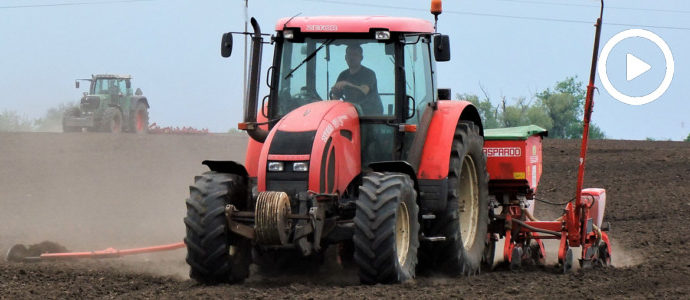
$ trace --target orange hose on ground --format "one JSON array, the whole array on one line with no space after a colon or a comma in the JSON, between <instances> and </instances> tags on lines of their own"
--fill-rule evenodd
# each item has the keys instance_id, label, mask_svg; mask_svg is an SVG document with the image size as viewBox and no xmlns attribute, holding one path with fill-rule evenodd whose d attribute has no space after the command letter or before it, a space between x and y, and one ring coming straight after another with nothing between
<instances>
[{"instance_id":1,"label":"orange hose on ground","mask_svg":"<svg viewBox=\"0 0 690 300\"><path fill-rule=\"evenodd\" d=\"M146 247L118 250L114 248L108 248L104 250L85 252L76 252L54 253L45 253L40 255L40 259L59 259L82 258L108 258L147 253L169 251L185 247L185 243L183 242L176 243Z\"/></svg>"}]
</instances>

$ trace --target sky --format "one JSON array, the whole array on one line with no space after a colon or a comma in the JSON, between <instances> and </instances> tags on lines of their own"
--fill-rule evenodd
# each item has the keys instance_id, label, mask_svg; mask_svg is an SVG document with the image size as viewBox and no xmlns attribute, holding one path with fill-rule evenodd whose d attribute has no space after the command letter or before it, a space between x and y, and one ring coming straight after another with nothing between
<instances>
[{"instance_id":1,"label":"sky","mask_svg":"<svg viewBox=\"0 0 690 300\"><path fill-rule=\"evenodd\" d=\"M66 102L77 102L85 88L75 89L73 80L99 73L132 74L134 87L140 87L151 104L150 120L164 126L190 126L224 132L235 127L242 117L242 91L243 55L241 38L237 38L232 57L225 59L220 56L220 40L223 32L244 30L244 0L123 0L1 0L0 9L0 110L14 110L30 119L40 117L50 108ZM510 100L522 97L533 99L535 94L572 75L586 84L589 77L595 21L599 14L598 0L446 0L443 4L444 12L439 18L439 32L450 35L452 60L439 64L439 87L451 88L454 93L483 94L482 87L495 102L504 97ZM690 3L686 0L607 0L602 33L602 45L616 34L628 29L646 29L660 36L670 47L675 64L675 71L671 85L659 99L646 105L634 106L617 101L604 89L597 75L593 120L611 139L662 139L683 140L690 132ZM264 32L273 32L276 19L300 13L304 16L327 15L380 15L414 17L433 21L427 0L380 0L375 2L362 0L249 0L248 16L256 17ZM607 62L607 73L613 85L626 95L641 96L655 90L663 78L666 67L663 53L648 40L632 38L623 41L613 48ZM653 67L650 71L631 81L626 80L626 54L633 54ZM263 70L269 66L273 50L269 45L264 50Z\"/></svg>"}]
</instances>

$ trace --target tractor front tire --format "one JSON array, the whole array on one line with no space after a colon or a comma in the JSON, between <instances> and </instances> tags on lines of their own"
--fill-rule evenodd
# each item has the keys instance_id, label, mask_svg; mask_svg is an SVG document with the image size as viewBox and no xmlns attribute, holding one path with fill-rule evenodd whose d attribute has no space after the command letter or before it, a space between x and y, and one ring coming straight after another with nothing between
<instances>
[{"instance_id":1,"label":"tractor front tire","mask_svg":"<svg viewBox=\"0 0 690 300\"><path fill-rule=\"evenodd\" d=\"M114 133L122 133L122 115L121 111L117 108L113 107L109 107L104 111L103 126L104 131Z\"/></svg>"},{"instance_id":2,"label":"tractor front tire","mask_svg":"<svg viewBox=\"0 0 690 300\"><path fill-rule=\"evenodd\" d=\"M363 182L359 189L359 198L356 202L356 212L354 220L355 230L353 238L354 248L354 259L359 268L359 277L361 282L365 284L388 283L398 283L414 278L417 261L417 250L419 246L419 235L418 206L416 202L416 193L413 182L407 174L387 172L382 173L374 172L363 176Z\"/></svg>"},{"instance_id":3,"label":"tractor front tire","mask_svg":"<svg viewBox=\"0 0 690 300\"><path fill-rule=\"evenodd\" d=\"M186 236L184 240L188 251L186 260L190 267L190 278L204 284L231 283L241 282L249 276L249 266L251 262L251 241L231 232L228 227L225 215L225 206L232 203L239 209L246 209L247 197L247 186L246 179L238 175L221 173L210 171L196 178L194 185L190 186L190 198L186 200L187 216L183 219L186 226Z\"/></svg>"},{"instance_id":4,"label":"tractor front tire","mask_svg":"<svg viewBox=\"0 0 690 300\"><path fill-rule=\"evenodd\" d=\"M145 103L139 102L136 106L131 119L131 126L132 132L139 134L144 134L148 133L149 120L149 116L148 109Z\"/></svg>"},{"instance_id":5,"label":"tractor front tire","mask_svg":"<svg viewBox=\"0 0 690 300\"><path fill-rule=\"evenodd\" d=\"M462 121L457 125L451 152L448 180L448 205L445 214L440 215L441 234L446 237L446 241L438 245L440 250L437 256L440 260L440 268L451 276L466 275L474 275L479 273L486 244L489 219L488 210L488 174L486 168L486 159L483 153L483 138L480 134L479 127L473 123Z\"/></svg>"}]
</instances>

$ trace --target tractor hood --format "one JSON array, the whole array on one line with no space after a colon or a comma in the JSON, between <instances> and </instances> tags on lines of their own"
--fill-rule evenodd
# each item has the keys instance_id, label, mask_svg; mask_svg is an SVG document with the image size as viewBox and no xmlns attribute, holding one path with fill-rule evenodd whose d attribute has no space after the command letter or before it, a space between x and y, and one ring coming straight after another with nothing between
<instances>
[{"instance_id":1,"label":"tractor hood","mask_svg":"<svg viewBox=\"0 0 690 300\"><path fill-rule=\"evenodd\" d=\"M109 95L95 94L97 95L92 94L88 94L83 96L80 101L80 106L82 111L87 112L92 112L98 110L102 102L108 103L110 97Z\"/></svg>"},{"instance_id":2,"label":"tractor hood","mask_svg":"<svg viewBox=\"0 0 690 300\"><path fill-rule=\"evenodd\" d=\"M309 162L309 173L301 173L309 183L309 190L327 192L333 192L339 190L338 178L353 178L359 172L360 162L360 142L359 119L356 109L351 103L340 101L319 101L302 106L292 111L285 116L272 128L262 148L258 169L258 186L260 191L266 190L267 172L267 161L283 161L287 170L282 174L289 174L291 163L296 161ZM337 174L335 152L338 151L338 157L346 158L343 162L349 162L352 166L357 166L357 170L342 170L343 174ZM301 174L292 174L298 177Z\"/></svg>"},{"instance_id":3,"label":"tractor hood","mask_svg":"<svg viewBox=\"0 0 690 300\"><path fill-rule=\"evenodd\" d=\"M281 119L274 128L281 131L288 131L292 132L303 131L310 131L317 130L327 118L325 117L337 107L341 110L347 110L346 107L350 107L354 108L351 104L341 101L321 101L317 102L311 103L302 106L292 111Z\"/></svg>"}]
</instances>

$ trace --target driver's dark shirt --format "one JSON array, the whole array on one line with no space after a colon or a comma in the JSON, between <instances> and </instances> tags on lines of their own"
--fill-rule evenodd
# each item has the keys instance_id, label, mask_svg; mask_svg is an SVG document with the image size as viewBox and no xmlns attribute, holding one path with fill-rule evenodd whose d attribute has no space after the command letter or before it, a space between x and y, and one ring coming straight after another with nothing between
<instances>
[{"instance_id":1,"label":"driver's dark shirt","mask_svg":"<svg viewBox=\"0 0 690 300\"><path fill-rule=\"evenodd\" d=\"M347 69L340 73L337 79L337 82L343 81L347 81L357 86L366 85L370 88L368 94L361 97L361 91L357 93L353 93L354 97L350 96L347 101L358 104L361 106L364 115L382 115L383 109L379 95L377 85L376 74L370 69L361 65L360 70L353 74ZM343 93L347 94L347 89L354 89L351 87L345 87Z\"/></svg>"}]
</instances>

